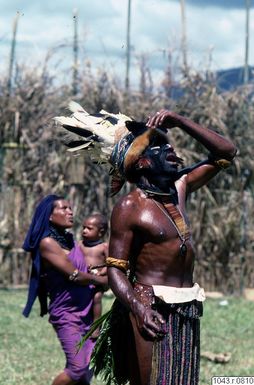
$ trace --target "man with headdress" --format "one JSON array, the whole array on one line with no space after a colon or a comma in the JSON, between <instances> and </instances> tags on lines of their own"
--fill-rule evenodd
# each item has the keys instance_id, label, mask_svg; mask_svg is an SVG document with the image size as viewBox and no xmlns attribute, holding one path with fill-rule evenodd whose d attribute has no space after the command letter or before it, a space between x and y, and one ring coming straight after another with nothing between
<instances>
[{"instance_id":1,"label":"man with headdress","mask_svg":"<svg viewBox=\"0 0 254 385\"><path fill-rule=\"evenodd\" d=\"M127 346L122 346L126 351L126 365L131 385L198 385L200 348L199 319L202 314L202 303L205 298L204 291L198 284L193 282L194 252L185 205L186 200L189 195L204 185L222 169L227 167L235 156L236 148L231 142L213 131L202 127L190 120L168 110L162 110L150 118L146 124L125 120L125 125L130 132L122 137L114 146L111 154L110 161L113 167L113 193L117 192L126 180L137 185L134 189L116 203L111 216L111 232L109 246L109 256L107 260L109 283L118 300L128 311L131 324L128 336ZM168 141L167 130L177 126L205 147L210 153L208 159L187 168L180 168L182 161ZM62 123L66 128L74 132L73 127L67 127L71 122ZM121 365L115 355L114 366ZM116 383L126 383L120 380Z\"/></svg>"}]
</instances>

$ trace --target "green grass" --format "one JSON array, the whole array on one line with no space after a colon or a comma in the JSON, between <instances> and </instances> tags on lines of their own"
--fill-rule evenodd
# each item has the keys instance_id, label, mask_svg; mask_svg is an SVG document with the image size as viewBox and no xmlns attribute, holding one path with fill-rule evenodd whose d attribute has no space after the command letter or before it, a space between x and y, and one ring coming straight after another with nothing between
<instances>
[{"instance_id":1,"label":"green grass","mask_svg":"<svg viewBox=\"0 0 254 385\"><path fill-rule=\"evenodd\" d=\"M52 327L47 321L47 317L42 318L38 316L38 303L34 308L29 318L25 319L21 314L26 298L26 291L18 290L0 290L0 307L1 311L0 324L0 363L0 385L50 385L53 379L64 367L64 356ZM202 351L209 351L215 353L223 353L230 352L232 356L228 364L217 364L205 359L201 359L201 376L200 385L210 385L212 376L254 376L254 328L253 324L254 314L254 302L233 298L227 298L228 306L220 306L220 300L206 300L204 315L201 326L201 345ZM107 310L110 306L112 299L104 298L104 309ZM93 385L103 385L99 380L94 380Z\"/></svg>"},{"instance_id":2,"label":"green grass","mask_svg":"<svg viewBox=\"0 0 254 385\"><path fill-rule=\"evenodd\" d=\"M212 376L254 376L254 325L253 321L254 317L254 302L248 301L241 298L227 298L228 302L228 306L220 306L221 300L208 300L205 302L204 315L201 326L201 351L210 351L214 353L231 353L231 360L226 364L216 364L210 361L203 359L201 361L201 385L207 385L211 383L209 381Z\"/></svg>"}]
</instances>

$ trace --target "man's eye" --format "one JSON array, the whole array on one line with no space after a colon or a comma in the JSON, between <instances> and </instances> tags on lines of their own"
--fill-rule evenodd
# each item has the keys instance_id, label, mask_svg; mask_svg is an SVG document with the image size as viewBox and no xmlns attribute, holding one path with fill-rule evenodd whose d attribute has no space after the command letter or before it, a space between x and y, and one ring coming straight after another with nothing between
<instances>
[{"instance_id":1,"label":"man's eye","mask_svg":"<svg viewBox=\"0 0 254 385\"><path fill-rule=\"evenodd\" d=\"M158 154L160 150L160 147L158 146L154 147L152 147L151 150L154 154Z\"/></svg>"}]
</instances>

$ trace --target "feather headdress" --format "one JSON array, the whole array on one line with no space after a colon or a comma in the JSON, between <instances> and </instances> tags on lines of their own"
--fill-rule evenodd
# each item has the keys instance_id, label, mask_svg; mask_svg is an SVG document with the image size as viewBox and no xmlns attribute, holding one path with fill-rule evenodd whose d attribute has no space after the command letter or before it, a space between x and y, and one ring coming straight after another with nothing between
<instances>
[{"instance_id":1,"label":"feather headdress","mask_svg":"<svg viewBox=\"0 0 254 385\"><path fill-rule=\"evenodd\" d=\"M70 117L62 116L58 116L53 119L68 131L76 135L77 137L70 136L66 141L66 145L69 147L68 151L73 152L83 150L90 151L91 159L98 162L108 162L113 149L122 137L128 134L129 132L124 123L131 120L131 118L120 113L118 114L112 114L102 109L98 114L91 115L81 107L78 103L71 101L68 107L72 114Z\"/></svg>"},{"instance_id":2,"label":"feather headdress","mask_svg":"<svg viewBox=\"0 0 254 385\"><path fill-rule=\"evenodd\" d=\"M152 139L156 136L165 136L165 134L159 130L155 129L149 129L145 123L136 121L127 116L120 113L114 114L102 110L97 114L92 115L87 112L77 103L73 101L69 103L69 108L72 113L71 117L58 116L53 119L66 130L74 135L68 137L65 144L69 147L68 151L72 152L84 150L88 151L92 160L96 162L107 162L111 164L112 168L110 174L112 175L111 188L111 195L115 195L121 188L126 180L133 182L131 169L144 150L148 147Z\"/></svg>"}]
</instances>

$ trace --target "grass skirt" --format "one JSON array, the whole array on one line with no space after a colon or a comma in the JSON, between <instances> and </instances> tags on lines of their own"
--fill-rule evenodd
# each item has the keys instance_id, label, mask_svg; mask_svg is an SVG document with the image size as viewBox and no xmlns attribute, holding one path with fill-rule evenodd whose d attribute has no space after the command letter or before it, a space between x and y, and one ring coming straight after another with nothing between
<instances>
[{"instance_id":1,"label":"grass skirt","mask_svg":"<svg viewBox=\"0 0 254 385\"><path fill-rule=\"evenodd\" d=\"M157 309L164 317L166 321L165 327L166 335L162 340L156 340L153 345L152 370L150 380L150 385L197 385L199 378L200 354L200 322L199 318L202 314L202 302L193 301L193 302L174 305L166 304L158 305Z\"/></svg>"}]
</instances>

